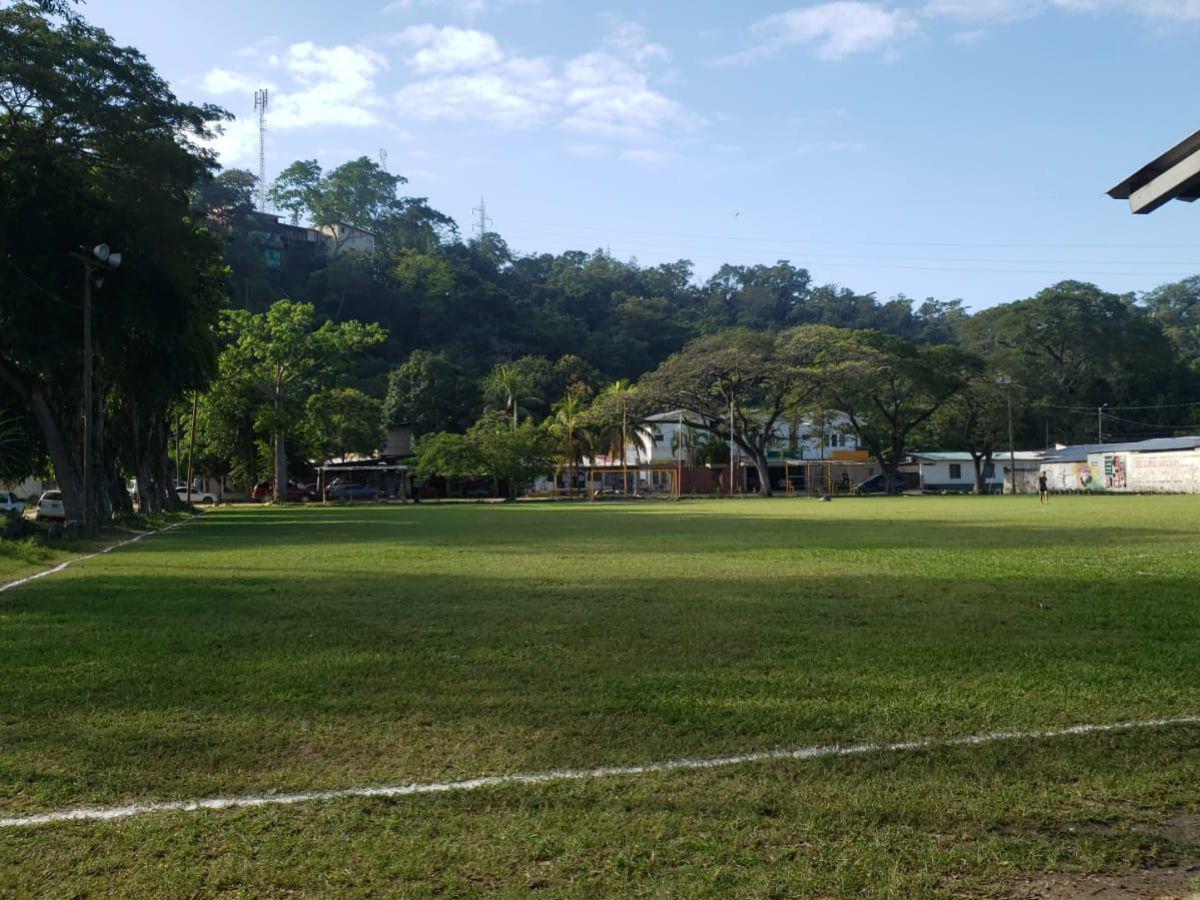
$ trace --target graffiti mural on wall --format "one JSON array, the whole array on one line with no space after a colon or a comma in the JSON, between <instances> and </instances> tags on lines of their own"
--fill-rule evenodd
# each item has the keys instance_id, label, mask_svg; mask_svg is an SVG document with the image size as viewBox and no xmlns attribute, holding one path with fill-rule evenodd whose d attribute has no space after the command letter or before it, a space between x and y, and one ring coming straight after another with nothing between
<instances>
[{"instance_id":1,"label":"graffiti mural on wall","mask_svg":"<svg viewBox=\"0 0 1200 900\"><path fill-rule=\"evenodd\" d=\"M1127 465L1123 454L1105 454L1103 458L1104 484L1105 489L1112 490L1124 490L1127 486Z\"/></svg>"}]
</instances>

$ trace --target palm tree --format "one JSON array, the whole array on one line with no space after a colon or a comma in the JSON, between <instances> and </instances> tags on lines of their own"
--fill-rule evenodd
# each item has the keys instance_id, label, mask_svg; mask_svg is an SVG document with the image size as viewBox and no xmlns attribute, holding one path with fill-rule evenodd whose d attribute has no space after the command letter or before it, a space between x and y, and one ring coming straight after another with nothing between
<instances>
[{"instance_id":1,"label":"palm tree","mask_svg":"<svg viewBox=\"0 0 1200 900\"><path fill-rule=\"evenodd\" d=\"M573 497L578 467L584 456L587 444L587 435L581 424L581 420L585 411L585 405L581 395L570 391L554 405L554 415L551 425L552 431L564 440L562 459L569 471L568 497Z\"/></svg>"},{"instance_id":2,"label":"palm tree","mask_svg":"<svg viewBox=\"0 0 1200 900\"><path fill-rule=\"evenodd\" d=\"M515 364L505 363L496 366L485 378L483 382L485 399L490 403L496 404L512 415L512 428L516 428L519 422L519 415L523 406L527 409L529 405L540 402L539 398L525 395L529 389L528 379Z\"/></svg>"},{"instance_id":3,"label":"palm tree","mask_svg":"<svg viewBox=\"0 0 1200 900\"><path fill-rule=\"evenodd\" d=\"M634 441L635 466L641 456L642 438L652 434L651 426L630 410L637 391L626 379L620 379L604 389L598 397L594 407L600 413L595 418L595 442L610 458L619 454L622 461L623 492L628 490L628 448L632 437Z\"/></svg>"}]
</instances>

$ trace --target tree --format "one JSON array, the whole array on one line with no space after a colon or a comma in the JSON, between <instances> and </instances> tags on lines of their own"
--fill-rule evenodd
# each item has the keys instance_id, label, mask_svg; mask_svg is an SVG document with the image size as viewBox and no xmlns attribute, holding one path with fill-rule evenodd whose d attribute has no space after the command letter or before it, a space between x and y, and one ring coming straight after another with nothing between
<instances>
[{"instance_id":1,"label":"tree","mask_svg":"<svg viewBox=\"0 0 1200 900\"><path fill-rule=\"evenodd\" d=\"M577 393L568 392L554 405L553 416L548 422L548 431L556 439L559 465L568 469L568 496L573 497L578 467L583 460L587 446L587 435L581 427L585 406L583 398Z\"/></svg>"},{"instance_id":2,"label":"tree","mask_svg":"<svg viewBox=\"0 0 1200 900\"><path fill-rule=\"evenodd\" d=\"M477 410L479 400L477 388L460 366L446 353L418 349L413 351L403 364L389 373L385 409L386 421L392 427L404 425L411 427L416 434L430 434L447 430L463 430L470 424L472 412Z\"/></svg>"},{"instance_id":3,"label":"tree","mask_svg":"<svg viewBox=\"0 0 1200 900\"><path fill-rule=\"evenodd\" d=\"M467 436L479 458L483 472L493 478L498 488L502 484L507 485L509 498L515 498L520 488L538 476L553 472L555 458L553 441L544 429L527 420L512 426L504 413L493 412L487 414L472 426Z\"/></svg>"},{"instance_id":4,"label":"tree","mask_svg":"<svg viewBox=\"0 0 1200 900\"><path fill-rule=\"evenodd\" d=\"M345 458L350 454L371 455L384 445L383 408L381 402L354 388L336 388L312 394L306 402L307 428L310 448L318 459L325 460L335 457Z\"/></svg>"},{"instance_id":5,"label":"tree","mask_svg":"<svg viewBox=\"0 0 1200 900\"><path fill-rule=\"evenodd\" d=\"M541 403L541 399L530 395L531 380L527 372L520 366L515 363L503 363L495 367L483 380L483 396L493 407L498 406L511 416L513 429L517 428L521 411L532 405Z\"/></svg>"},{"instance_id":6,"label":"tree","mask_svg":"<svg viewBox=\"0 0 1200 900\"><path fill-rule=\"evenodd\" d=\"M397 198L397 188L408 181L403 177L389 173L373 160L363 156L343 164L324 174L316 160L300 160L289 165L274 182L268 192L271 202L291 213L293 224L306 215L318 226L342 222L372 231L387 216L403 219L415 212ZM436 225L443 226L448 223L437 218Z\"/></svg>"},{"instance_id":7,"label":"tree","mask_svg":"<svg viewBox=\"0 0 1200 900\"><path fill-rule=\"evenodd\" d=\"M256 396L255 427L270 434L274 448L274 499L286 503L287 465L286 437L303 418L296 402L322 385L347 363L350 356L384 340L385 335L378 325L348 321L336 325L327 321L317 327L312 304L279 300L264 314L254 314L240 310L225 312L224 325L229 344L222 353L222 368L244 392Z\"/></svg>"},{"instance_id":8,"label":"tree","mask_svg":"<svg viewBox=\"0 0 1200 900\"><path fill-rule=\"evenodd\" d=\"M901 339L871 331L854 331L818 326L810 337L823 348L817 356L826 401L846 415L860 442L881 465L889 491L904 457L910 437L983 370L983 360L958 348L941 345L917 347Z\"/></svg>"},{"instance_id":9,"label":"tree","mask_svg":"<svg viewBox=\"0 0 1200 900\"><path fill-rule=\"evenodd\" d=\"M1013 386L998 383L998 376L987 371L970 379L964 387L931 416L921 435L931 443L931 448L953 451L965 449L971 454L974 476L973 493L980 494L985 490L984 471L986 466L992 463L997 451L1006 444L1008 433L1008 406Z\"/></svg>"},{"instance_id":10,"label":"tree","mask_svg":"<svg viewBox=\"0 0 1200 900\"><path fill-rule=\"evenodd\" d=\"M769 447L778 440L778 425L786 416L798 413L812 403L823 383L814 365L824 348L820 338L827 334L816 326L802 326L771 335L742 328L731 329L694 341L639 382L639 390L659 408L684 410L695 427L725 441L731 438L758 471L760 491L766 497L772 493L768 462Z\"/></svg>"},{"instance_id":11,"label":"tree","mask_svg":"<svg viewBox=\"0 0 1200 900\"><path fill-rule=\"evenodd\" d=\"M298 224L301 218L310 214L318 201L318 193L321 176L321 167L315 159L295 161L284 169L267 190L267 198L276 207L289 212L292 224Z\"/></svg>"},{"instance_id":12,"label":"tree","mask_svg":"<svg viewBox=\"0 0 1200 900\"><path fill-rule=\"evenodd\" d=\"M213 170L213 154L202 147L226 115L220 109L181 102L136 49L117 47L106 33L73 14L52 20L31 4L16 4L0 8L0 194L0 297L0 384L21 408L31 411L63 495L68 519L96 524L129 504L119 468L138 472L156 485L147 495L152 507L178 503L165 474L165 410L176 397L205 383L215 360L213 329L222 300L224 276L217 239L188 216L191 189ZM93 356L95 396L88 454L75 424L83 421L80 285L84 267L73 255L104 241L124 255L124 266L95 287Z\"/></svg>"},{"instance_id":13,"label":"tree","mask_svg":"<svg viewBox=\"0 0 1200 900\"><path fill-rule=\"evenodd\" d=\"M1041 445L1046 432L1065 443L1095 441L1096 410L1105 405L1115 408L1125 405L1165 407L1129 417L1134 423L1123 427L1129 438L1136 436L1139 422L1148 423L1151 433L1168 431L1185 417L1180 403L1190 400L1192 381L1170 341L1156 322L1135 306L1131 297L1109 294L1090 284L1064 281L1042 291L1032 298L984 310L964 322L960 330L965 347L985 357L994 370L1006 373L1023 386L1028 400L1026 412L1036 411L1042 421L1032 420L1028 414L1021 423L1021 439Z\"/></svg>"},{"instance_id":14,"label":"tree","mask_svg":"<svg viewBox=\"0 0 1200 900\"><path fill-rule=\"evenodd\" d=\"M484 467L475 442L463 434L441 432L422 436L414 445L414 469L416 476L425 481L438 476L454 481L468 478L481 473Z\"/></svg>"}]
</instances>

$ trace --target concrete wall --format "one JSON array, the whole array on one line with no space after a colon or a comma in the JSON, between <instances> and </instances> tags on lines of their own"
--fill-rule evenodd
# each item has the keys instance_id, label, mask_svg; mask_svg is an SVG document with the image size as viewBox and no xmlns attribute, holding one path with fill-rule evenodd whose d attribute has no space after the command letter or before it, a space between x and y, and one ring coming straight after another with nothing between
<instances>
[{"instance_id":1,"label":"concrete wall","mask_svg":"<svg viewBox=\"0 0 1200 900\"><path fill-rule=\"evenodd\" d=\"M1041 470L1047 475L1050 490L1057 492L1162 493L1200 493L1200 451L1180 451L1176 452L1149 453L1115 452L1089 454L1087 462L1057 463L1044 463Z\"/></svg>"}]
</instances>

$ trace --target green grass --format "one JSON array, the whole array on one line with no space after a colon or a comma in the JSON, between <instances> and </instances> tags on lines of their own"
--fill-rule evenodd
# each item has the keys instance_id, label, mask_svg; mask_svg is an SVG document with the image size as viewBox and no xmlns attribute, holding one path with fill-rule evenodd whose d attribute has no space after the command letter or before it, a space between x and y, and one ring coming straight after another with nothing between
<instances>
[{"instance_id":1,"label":"green grass","mask_svg":"<svg viewBox=\"0 0 1200 900\"><path fill-rule=\"evenodd\" d=\"M863 740L886 740L1200 713L1200 500L1192 498L1058 498L1045 510L1028 498L713 501L655 505L525 505L224 511L0 596L0 816L140 800L397 783ZM1158 828L1171 815L1200 812L1200 727L727 769L389 801L366 800L238 812L154 815L111 825L64 825L0 833L0 893L330 894L506 892L793 895L989 893L1040 871L1109 871L1200 855L1200 833Z\"/></svg>"}]
</instances>

